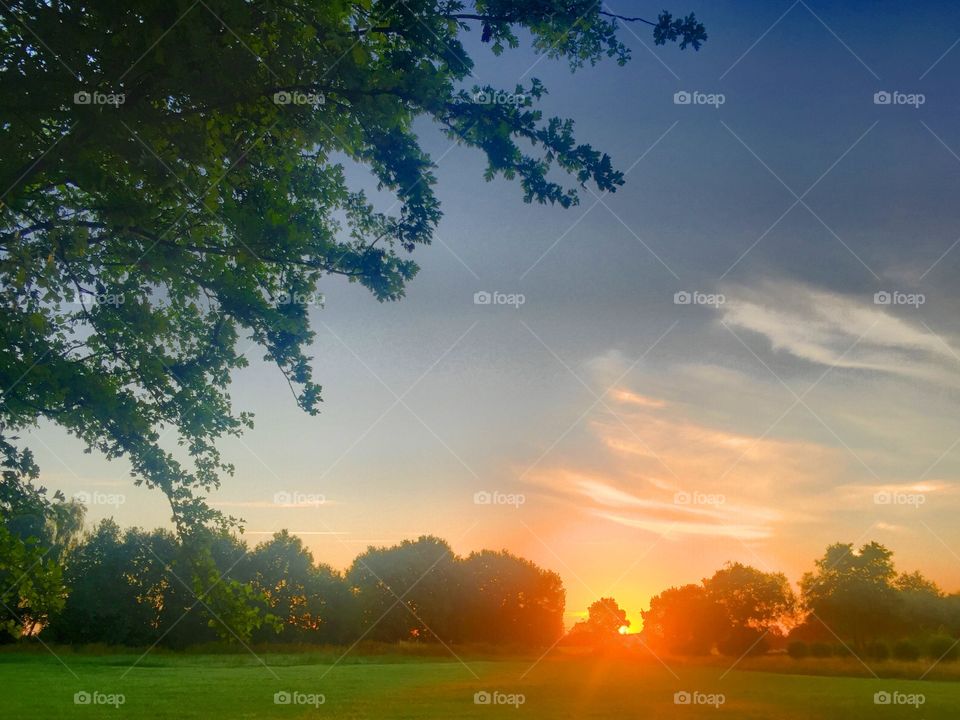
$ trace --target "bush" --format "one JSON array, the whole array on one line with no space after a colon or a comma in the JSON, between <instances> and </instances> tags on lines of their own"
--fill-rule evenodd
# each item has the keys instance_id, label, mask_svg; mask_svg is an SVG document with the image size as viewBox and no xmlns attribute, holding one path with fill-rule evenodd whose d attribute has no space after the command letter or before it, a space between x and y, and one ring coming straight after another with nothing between
<instances>
[{"instance_id":1,"label":"bush","mask_svg":"<svg viewBox=\"0 0 960 720\"><path fill-rule=\"evenodd\" d=\"M810 652L809 646L804 641L791 641L787 647L787 652L790 657L796 659L806 658Z\"/></svg>"},{"instance_id":2,"label":"bush","mask_svg":"<svg viewBox=\"0 0 960 720\"><path fill-rule=\"evenodd\" d=\"M921 655L921 649L917 644L909 640L899 640L893 647L893 657L899 660L909 661L918 660Z\"/></svg>"},{"instance_id":3,"label":"bush","mask_svg":"<svg viewBox=\"0 0 960 720\"><path fill-rule=\"evenodd\" d=\"M876 641L866 645L866 655L872 659L882 661L889 659L890 655L890 650L887 644L881 641Z\"/></svg>"},{"instance_id":4,"label":"bush","mask_svg":"<svg viewBox=\"0 0 960 720\"><path fill-rule=\"evenodd\" d=\"M734 629L724 638L717 643L717 648L720 653L727 656L737 657L746 654L755 656L764 654L769 650L770 644L767 638L767 634L754 628L741 627Z\"/></svg>"},{"instance_id":5,"label":"bush","mask_svg":"<svg viewBox=\"0 0 960 720\"><path fill-rule=\"evenodd\" d=\"M821 642L815 642L810 647L810 651L813 657L822 658L830 657L833 653L833 649L829 644Z\"/></svg>"},{"instance_id":6,"label":"bush","mask_svg":"<svg viewBox=\"0 0 960 720\"><path fill-rule=\"evenodd\" d=\"M960 657L960 647L957 640L952 637L943 635L945 636L936 636L930 639L927 645L927 656L934 660L953 661Z\"/></svg>"},{"instance_id":7,"label":"bush","mask_svg":"<svg viewBox=\"0 0 960 720\"><path fill-rule=\"evenodd\" d=\"M851 657L855 657L855 653L853 651L850 646L843 643L839 643L833 646L833 652L834 656L847 658Z\"/></svg>"}]
</instances>

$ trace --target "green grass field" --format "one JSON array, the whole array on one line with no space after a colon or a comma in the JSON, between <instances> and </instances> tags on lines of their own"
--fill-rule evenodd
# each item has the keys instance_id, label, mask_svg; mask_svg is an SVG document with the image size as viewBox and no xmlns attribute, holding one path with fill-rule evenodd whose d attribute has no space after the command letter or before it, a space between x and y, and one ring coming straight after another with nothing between
<instances>
[{"instance_id":1,"label":"green grass field","mask_svg":"<svg viewBox=\"0 0 960 720\"><path fill-rule=\"evenodd\" d=\"M463 662L435 657L349 656L334 666L332 654L265 654L262 661L251 655L148 654L130 671L139 654L96 654L59 652L60 660L47 653L0 653L0 718L321 718L628 718L734 718L817 719L896 718L953 719L960 716L960 681L916 680L793 674L787 658L770 666L773 671L729 669L719 664L669 664L676 677L659 662L646 658L549 657L533 666L537 657L500 659L464 657ZM873 694L884 692L924 695L923 705L876 705ZM482 691L524 696L521 705L474 704L474 694ZM100 693L100 701L122 693L123 705L75 704L75 692ZM675 692L701 693L697 700L724 698L722 704L674 704ZM299 701L324 699L323 704L275 704L277 692L300 693Z\"/></svg>"}]
</instances>

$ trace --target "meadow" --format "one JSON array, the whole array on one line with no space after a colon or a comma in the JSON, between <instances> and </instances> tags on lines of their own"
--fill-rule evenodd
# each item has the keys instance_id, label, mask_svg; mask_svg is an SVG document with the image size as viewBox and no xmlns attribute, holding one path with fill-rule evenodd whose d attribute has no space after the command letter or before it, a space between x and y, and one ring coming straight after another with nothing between
<instances>
[{"instance_id":1,"label":"meadow","mask_svg":"<svg viewBox=\"0 0 960 720\"><path fill-rule=\"evenodd\" d=\"M957 672L950 666L922 681L889 676L920 676L920 664L887 663L874 668L880 679L855 661L798 664L787 658L753 658L730 670L730 664L712 661L661 663L649 657L552 654L547 657L462 654L459 659L430 655L352 654L342 657L342 651L254 654L143 652L117 653L74 652L57 648L57 658L47 652L9 652L0 654L0 716L7 718L344 718L594 718L629 717L827 719L915 717L929 719L957 717L960 706L960 683L947 679ZM76 693L87 693L90 703L76 704ZM890 703L876 704L877 692Z\"/></svg>"}]
</instances>

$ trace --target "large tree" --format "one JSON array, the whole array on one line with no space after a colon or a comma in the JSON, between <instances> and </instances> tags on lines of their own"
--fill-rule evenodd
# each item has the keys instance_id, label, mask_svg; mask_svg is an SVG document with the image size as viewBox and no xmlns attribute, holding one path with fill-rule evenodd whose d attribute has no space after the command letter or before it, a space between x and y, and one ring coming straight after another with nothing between
<instances>
[{"instance_id":1,"label":"large tree","mask_svg":"<svg viewBox=\"0 0 960 720\"><path fill-rule=\"evenodd\" d=\"M508 89L510 102L487 102L501 89L474 84L463 35L473 30L496 55L528 38L537 52L567 60L573 69L609 56L622 64L630 53L617 36L618 21L652 25L654 41L698 49L707 36L695 17L617 18L595 0L477 0L471 6L455 0L273 1L107 0L11 0L0 7L0 314L0 438L4 465L24 481L38 470L14 434L46 418L110 458L127 457L136 480L165 491L179 527L224 521L201 500L231 468L217 452L217 439L250 426L250 415L233 410L228 390L230 373L244 364L247 339L283 372L300 407L314 414L321 397L305 349L312 339L308 310L323 276L339 275L361 284L382 301L399 299L418 268L408 253L430 241L441 214L434 192L434 165L414 131L414 120L425 118L449 138L486 155L486 177L518 180L526 201L573 206L581 185L612 192L624 181L607 155L575 140L571 120L544 117L536 105L546 90L538 80ZM366 167L378 188L395 196L395 207L382 211L346 180L345 164Z\"/></svg>"}]
</instances>

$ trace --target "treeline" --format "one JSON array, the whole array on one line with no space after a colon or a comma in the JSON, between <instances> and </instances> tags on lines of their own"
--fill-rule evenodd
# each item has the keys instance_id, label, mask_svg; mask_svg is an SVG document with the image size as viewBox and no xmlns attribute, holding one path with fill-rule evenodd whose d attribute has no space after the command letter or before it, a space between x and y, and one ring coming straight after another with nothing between
<instances>
[{"instance_id":1,"label":"treeline","mask_svg":"<svg viewBox=\"0 0 960 720\"><path fill-rule=\"evenodd\" d=\"M42 620L41 640L65 643L101 643L138 646L157 644L174 648L226 639L257 642L350 644L360 640L391 642L411 640L430 642L539 646L552 644L562 635L565 594L560 577L508 552L481 551L459 558L444 540L427 536L390 547L371 547L356 558L345 573L315 561L300 539L284 531L251 548L230 534L208 537L203 549L210 565L199 563L196 547L164 530L121 529L113 520L104 520L74 545L61 561L63 603ZM222 594L215 605L212 590L227 586L231 602L225 604Z\"/></svg>"},{"instance_id":2,"label":"treeline","mask_svg":"<svg viewBox=\"0 0 960 720\"><path fill-rule=\"evenodd\" d=\"M873 541L856 550L852 544L832 544L799 583L799 593L795 593L783 573L767 572L734 562L699 583L669 588L651 599L650 608L643 612L642 640L654 650L679 655L700 655L715 652L737 656L787 648L794 657L848 655L885 659L891 655L904 660L924 656L941 659L956 659L960 633L960 594L948 594L918 572L901 573L896 570L891 550Z\"/></svg>"}]
</instances>

